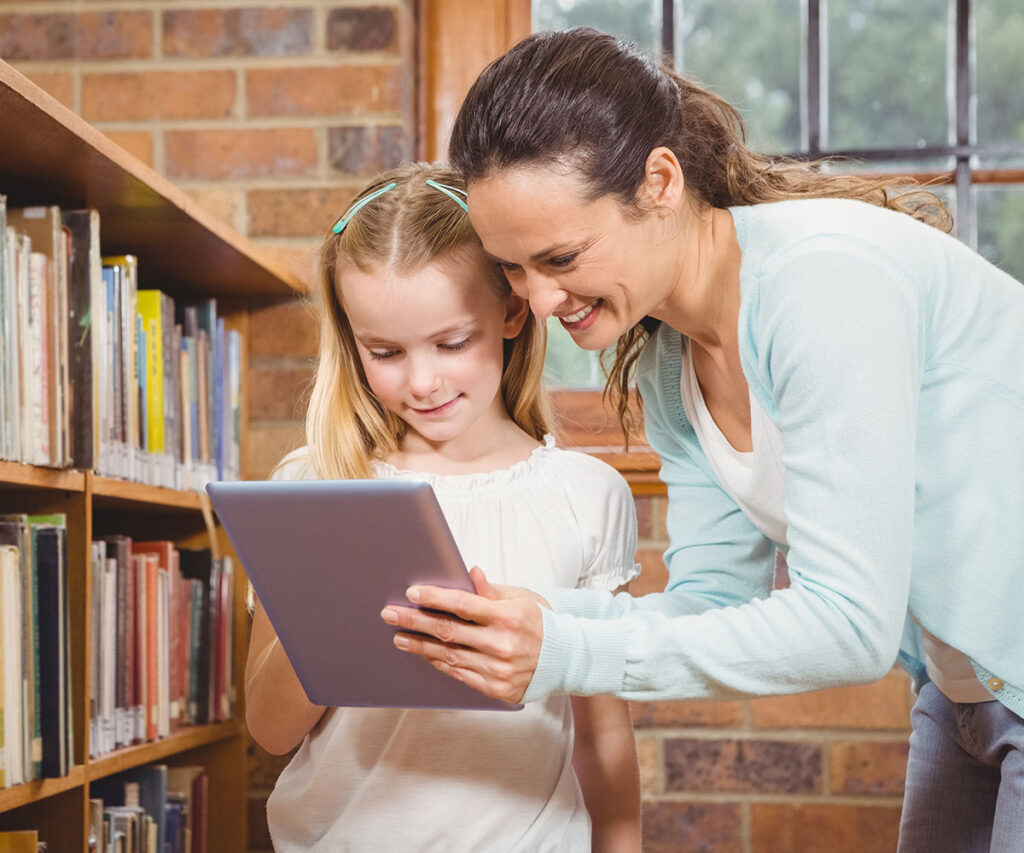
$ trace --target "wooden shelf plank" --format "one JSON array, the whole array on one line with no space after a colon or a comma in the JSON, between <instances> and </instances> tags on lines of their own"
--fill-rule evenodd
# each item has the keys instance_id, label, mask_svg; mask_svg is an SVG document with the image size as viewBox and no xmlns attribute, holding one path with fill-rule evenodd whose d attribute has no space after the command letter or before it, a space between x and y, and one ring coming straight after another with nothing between
<instances>
[{"instance_id":1,"label":"wooden shelf plank","mask_svg":"<svg viewBox=\"0 0 1024 853\"><path fill-rule=\"evenodd\" d=\"M0 487L24 487L81 492L85 487L85 478L83 473L75 470L47 468L0 460Z\"/></svg>"},{"instance_id":2,"label":"wooden shelf plank","mask_svg":"<svg viewBox=\"0 0 1024 853\"><path fill-rule=\"evenodd\" d=\"M131 504L177 509L200 510L201 506L199 493L192 491L181 491L111 478L96 476L92 476L92 492L94 505Z\"/></svg>"},{"instance_id":3,"label":"wooden shelf plank","mask_svg":"<svg viewBox=\"0 0 1024 853\"><path fill-rule=\"evenodd\" d=\"M0 61L0 110L5 128L18 131L0 133L0 191L8 195L8 207L53 203L68 208L92 207L100 211L103 252L110 254L132 253L139 257L140 286L161 288L175 294L221 297L252 296L288 297L308 289L292 271L265 256L255 245L206 212L183 191L131 155L4 62Z\"/></svg>"},{"instance_id":4,"label":"wooden shelf plank","mask_svg":"<svg viewBox=\"0 0 1024 853\"><path fill-rule=\"evenodd\" d=\"M85 780L84 768L80 766L72 767L68 775L63 777L42 779L0 790L0 813L39 801L48 797L56 795L83 785Z\"/></svg>"},{"instance_id":5,"label":"wooden shelf plank","mask_svg":"<svg viewBox=\"0 0 1024 853\"><path fill-rule=\"evenodd\" d=\"M89 781L106 777L131 768L151 763L199 747L226 740L241 734L241 725L235 722L184 727L177 734L159 741L120 749L91 761L86 768L86 774Z\"/></svg>"}]
</instances>

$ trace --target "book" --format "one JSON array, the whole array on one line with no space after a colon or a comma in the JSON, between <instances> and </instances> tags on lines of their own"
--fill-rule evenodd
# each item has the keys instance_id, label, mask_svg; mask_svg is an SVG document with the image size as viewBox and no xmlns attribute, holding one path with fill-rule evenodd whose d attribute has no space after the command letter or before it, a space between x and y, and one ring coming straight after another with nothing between
<instances>
[{"instance_id":1,"label":"book","mask_svg":"<svg viewBox=\"0 0 1024 853\"><path fill-rule=\"evenodd\" d=\"M0 545L0 674L0 750L0 787L18 784L25 781L22 731L23 721L22 717L21 628L22 624L20 561L18 549L12 545Z\"/></svg>"},{"instance_id":2,"label":"book","mask_svg":"<svg viewBox=\"0 0 1024 853\"><path fill-rule=\"evenodd\" d=\"M76 469L96 470L99 462L101 430L100 363L105 351L101 322L104 292L99 232L100 224L99 213L94 210L74 210L61 213L62 222L70 230L70 247L68 267L69 348L72 425L70 458Z\"/></svg>"},{"instance_id":3,"label":"book","mask_svg":"<svg viewBox=\"0 0 1024 853\"><path fill-rule=\"evenodd\" d=\"M18 547L21 573L22 613L21 637L22 653L22 712L24 723L22 727L22 737L23 777L25 782L41 777L42 746L40 700L38 599L38 578L28 515L23 514L0 515L0 541Z\"/></svg>"},{"instance_id":4,"label":"book","mask_svg":"<svg viewBox=\"0 0 1024 853\"><path fill-rule=\"evenodd\" d=\"M68 737L68 692L70 688L66 653L68 634L66 599L65 528L40 520L48 517L30 516L34 553L37 566L40 650L39 655L42 744L42 777L65 777L71 765Z\"/></svg>"}]
</instances>

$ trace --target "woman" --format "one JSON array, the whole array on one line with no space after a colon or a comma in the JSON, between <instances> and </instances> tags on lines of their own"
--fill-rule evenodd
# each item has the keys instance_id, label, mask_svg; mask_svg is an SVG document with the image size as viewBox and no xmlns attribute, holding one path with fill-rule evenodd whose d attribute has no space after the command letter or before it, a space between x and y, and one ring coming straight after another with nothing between
<instances>
[{"instance_id":1,"label":"woman","mask_svg":"<svg viewBox=\"0 0 1024 853\"><path fill-rule=\"evenodd\" d=\"M406 608L387 608L384 619L406 630L395 643L490 696L532 700L553 692L612 693L631 699L729 698L787 693L878 679L899 659L922 689L915 706L900 850L1018 850L1024 829L1024 590L1024 287L946 234L948 214L930 193L900 194L895 181L823 175L814 165L770 161L745 149L738 115L728 104L606 35L578 30L531 36L485 70L468 95L453 130L450 159L467 180L470 216L487 250L539 316L556 315L581 347L618 347L608 384L624 419L631 375L644 401L647 441L659 453L669 496L666 592L637 599L585 591L529 593L478 585L479 597L424 587L409 590L414 603L476 623ZM791 587L772 591L775 550L787 554Z\"/></svg>"}]
</instances>

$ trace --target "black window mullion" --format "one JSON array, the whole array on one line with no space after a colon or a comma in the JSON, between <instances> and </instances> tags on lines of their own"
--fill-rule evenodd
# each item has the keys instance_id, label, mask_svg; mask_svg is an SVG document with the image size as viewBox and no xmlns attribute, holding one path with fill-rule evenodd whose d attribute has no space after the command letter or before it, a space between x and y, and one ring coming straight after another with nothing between
<instances>
[{"instance_id":1,"label":"black window mullion","mask_svg":"<svg viewBox=\"0 0 1024 853\"><path fill-rule=\"evenodd\" d=\"M821 30L821 0L806 0L806 66L805 107L807 139L806 144L808 158L813 160L820 159L822 151L822 130L821 125L822 105Z\"/></svg>"},{"instance_id":2,"label":"black window mullion","mask_svg":"<svg viewBox=\"0 0 1024 853\"><path fill-rule=\"evenodd\" d=\"M971 189L971 174L970 149L972 144L970 115L972 88L971 67L971 0L954 0L955 28L955 128L957 154L955 171L957 236L974 249L977 244L977 233L974 198Z\"/></svg>"}]
</instances>

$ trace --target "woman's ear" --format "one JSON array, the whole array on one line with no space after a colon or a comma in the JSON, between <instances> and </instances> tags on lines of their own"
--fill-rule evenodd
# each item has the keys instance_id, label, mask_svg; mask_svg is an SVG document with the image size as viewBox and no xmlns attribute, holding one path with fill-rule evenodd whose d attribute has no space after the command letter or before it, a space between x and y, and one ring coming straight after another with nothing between
<instances>
[{"instance_id":1,"label":"woman's ear","mask_svg":"<svg viewBox=\"0 0 1024 853\"><path fill-rule=\"evenodd\" d=\"M504 339L515 339L521 332L530 313L529 302L511 291L506 302L503 332Z\"/></svg>"},{"instance_id":2,"label":"woman's ear","mask_svg":"<svg viewBox=\"0 0 1024 853\"><path fill-rule=\"evenodd\" d=\"M645 179L640 191L641 198L655 208L673 210L677 209L683 197L684 191L684 178L680 164L675 154L668 147L660 146L653 149L648 156L645 165Z\"/></svg>"}]
</instances>

